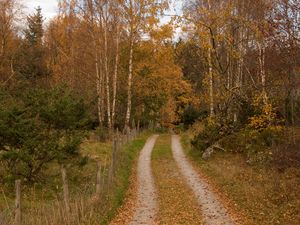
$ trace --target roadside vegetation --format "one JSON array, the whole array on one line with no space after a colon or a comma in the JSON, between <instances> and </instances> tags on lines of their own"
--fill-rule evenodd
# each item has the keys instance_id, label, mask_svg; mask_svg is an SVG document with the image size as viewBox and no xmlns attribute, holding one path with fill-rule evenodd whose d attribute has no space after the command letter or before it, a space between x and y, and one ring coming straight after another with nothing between
<instances>
[{"instance_id":1,"label":"roadside vegetation","mask_svg":"<svg viewBox=\"0 0 300 225\"><path fill-rule=\"evenodd\" d=\"M182 141L187 152L196 167L200 168L201 172L216 189L219 194L229 200L230 207L240 213L245 224L253 225L258 224L298 224L300 220L299 216L300 198L298 188L300 184L300 171L299 166L292 165L284 161L280 164L273 162L268 163L260 161L254 163L254 161L249 162L249 156L246 152L222 151L218 151L207 160L202 159L202 152L194 149L190 142L190 136L186 134ZM227 140L233 147L240 147L230 135ZM268 151L266 148L264 151Z\"/></svg>"},{"instance_id":2,"label":"roadside vegetation","mask_svg":"<svg viewBox=\"0 0 300 225\"><path fill-rule=\"evenodd\" d=\"M51 224L55 225L64 224L107 224L112 219L123 202L128 185L132 166L137 157L139 150L141 150L148 136L147 134L143 134L129 143L124 145L118 152L118 158L114 176L110 185L108 179L112 156L112 146L110 142L100 142L92 140L85 140L80 147L79 154L85 158L85 164L68 164L67 169L69 191L70 193L70 218L67 218L62 193L63 193L62 186L61 172L59 164L54 162L50 164L48 169L42 172L48 175L41 181L30 184L24 183L22 189L22 224ZM1 184L0 208L3 213L5 224L14 224L13 220L14 206L14 196L13 187L7 182ZM97 197L96 190L97 162L101 164L101 193Z\"/></svg>"}]
</instances>

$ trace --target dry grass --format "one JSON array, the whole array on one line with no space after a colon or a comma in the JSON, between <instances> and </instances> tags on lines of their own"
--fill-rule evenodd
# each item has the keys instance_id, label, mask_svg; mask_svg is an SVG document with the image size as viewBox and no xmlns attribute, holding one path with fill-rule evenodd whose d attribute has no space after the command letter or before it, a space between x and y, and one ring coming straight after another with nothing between
<instances>
[{"instance_id":1,"label":"dry grass","mask_svg":"<svg viewBox=\"0 0 300 225\"><path fill-rule=\"evenodd\" d=\"M266 165L254 166L247 164L245 158L238 154L218 153L208 161L201 160L199 155L194 152L190 151L189 154L194 161L201 169L219 189L223 193L234 202L236 208L241 211L247 216L247 220L246 224L253 225L264 225L277 224L296 225L300 224L300 194L299 190L300 184L300 168L291 167L282 172L280 172L276 169ZM187 149L189 149L186 138L184 144Z\"/></svg>"},{"instance_id":2,"label":"dry grass","mask_svg":"<svg viewBox=\"0 0 300 225\"><path fill-rule=\"evenodd\" d=\"M102 205L100 201L97 200L87 199L85 195L77 198L71 201L70 205L71 209L70 215L68 218L63 202L59 200L47 201L37 201L27 202L25 207L23 205L22 218L22 224L27 225L33 225L31 224L42 225L78 225L99 224L104 209L99 205ZM13 212L6 220L3 224L7 225L14 224L13 217Z\"/></svg>"}]
</instances>

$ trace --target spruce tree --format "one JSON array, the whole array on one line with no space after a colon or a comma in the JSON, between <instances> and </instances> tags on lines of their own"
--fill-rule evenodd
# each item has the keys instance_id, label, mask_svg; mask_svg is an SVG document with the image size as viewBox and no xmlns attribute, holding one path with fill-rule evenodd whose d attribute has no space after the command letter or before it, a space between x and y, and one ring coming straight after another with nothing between
<instances>
[{"instance_id":1,"label":"spruce tree","mask_svg":"<svg viewBox=\"0 0 300 225\"><path fill-rule=\"evenodd\" d=\"M34 82L42 78L47 77L48 73L45 60L45 48L43 44L43 37L44 33L43 26L44 19L42 15L41 7L38 7L33 15L27 16L27 26L24 32L24 37L22 46L20 50L19 58L20 58L19 62L17 66L17 70L20 77Z\"/></svg>"},{"instance_id":2,"label":"spruce tree","mask_svg":"<svg viewBox=\"0 0 300 225\"><path fill-rule=\"evenodd\" d=\"M27 28L24 32L25 34L25 39L27 43L28 44L33 47L37 47L38 45L42 45L42 39L44 34L43 25L44 18L43 18L41 9L42 8L38 7L33 15L29 15L27 18Z\"/></svg>"}]
</instances>

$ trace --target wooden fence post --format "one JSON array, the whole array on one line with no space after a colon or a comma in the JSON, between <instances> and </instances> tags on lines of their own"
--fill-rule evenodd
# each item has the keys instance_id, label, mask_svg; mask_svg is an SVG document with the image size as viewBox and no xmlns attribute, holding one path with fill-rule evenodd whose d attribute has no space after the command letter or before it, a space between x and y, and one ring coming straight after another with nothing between
<instances>
[{"instance_id":1,"label":"wooden fence post","mask_svg":"<svg viewBox=\"0 0 300 225\"><path fill-rule=\"evenodd\" d=\"M21 225L21 182L20 180L16 180L15 183L16 196L15 203L15 225Z\"/></svg>"},{"instance_id":2,"label":"wooden fence post","mask_svg":"<svg viewBox=\"0 0 300 225\"><path fill-rule=\"evenodd\" d=\"M66 170L63 164L61 167L62 178L63 186L63 188L64 202L66 210L66 215L67 219L69 219L70 213L69 196L69 190L68 186Z\"/></svg>"},{"instance_id":3,"label":"wooden fence post","mask_svg":"<svg viewBox=\"0 0 300 225\"><path fill-rule=\"evenodd\" d=\"M115 167L117 156L117 137L114 137L113 142L113 162L112 160L113 164L113 173L115 169Z\"/></svg>"},{"instance_id":4,"label":"wooden fence post","mask_svg":"<svg viewBox=\"0 0 300 225\"><path fill-rule=\"evenodd\" d=\"M98 197L101 191L101 164L98 160L97 165L97 170L96 185L96 193L97 197Z\"/></svg>"},{"instance_id":5,"label":"wooden fence post","mask_svg":"<svg viewBox=\"0 0 300 225\"><path fill-rule=\"evenodd\" d=\"M111 186L113 179L115 171L116 154L117 147L116 144L116 139L114 136L112 146L112 155L110 167L109 172L109 187Z\"/></svg>"},{"instance_id":6,"label":"wooden fence post","mask_svg":"<svg viewBox=\"0 0 300 225\"><path fill-rule=\"evenodd\" d=\"M122 148L126 143L126 138L125 134L123 135L122 136Z\"/></svg>"},{"instance_id":7,"label":"wooden fence post","mask_svg":"<svg viewBox=\"0 0 300 225\"><path fill-rule=\"evenodd\" d=\"M130 139L130 128L128 128L126 133L127 143L129 143Z\"/></svg>"},{"instance_id":8,"label":"wooden fence post","mask_svg":"<svg viewBox=\"0 0 300 225\"><path fill-rule=\"evenodd\" d=\"M116 145L117 151L119 151L121 147L120 144L120 136L119 131L117 128L116 135Z\"/></svg>"}]
</instances>

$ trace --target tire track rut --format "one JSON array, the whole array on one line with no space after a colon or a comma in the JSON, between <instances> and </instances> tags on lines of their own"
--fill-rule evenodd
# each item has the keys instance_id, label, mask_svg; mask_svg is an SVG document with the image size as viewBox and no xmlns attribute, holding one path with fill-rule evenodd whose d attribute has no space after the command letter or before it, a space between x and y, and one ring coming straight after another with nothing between
<instances>
[{"instance_id":1,"label":"tire track rut","mask_svg":"<svg viewBox=\"0 0 300 225\"><path fill-rule=\"evenodd\" d=\"M154 183L151 166L151 156L153 148L158 137L158 135L154 135L148 139L145 145L140 154L138 162L137 177L138 181L137 202L136 207L131 225L140 225L145 224L150 225L155 224L156 215L157 211L157 195Z\"/></svg>"},{"instance_id":2,"label":"tire track rut","mask_svg":"<svg viewBox=\"0 0 300 225\"><path fill-rule=\"evenodd\" d=\"M177 165L181 172L187 183L193 191L197 199L202 211L203 220L205 225L236 225L225 208L215 195L210 189L209 185L201 179L192 166L189 162L184 153L180 142L180 138L176 135L172 135L172 148L173 156L177 164Z\"/></svg>"}]
</instances>

